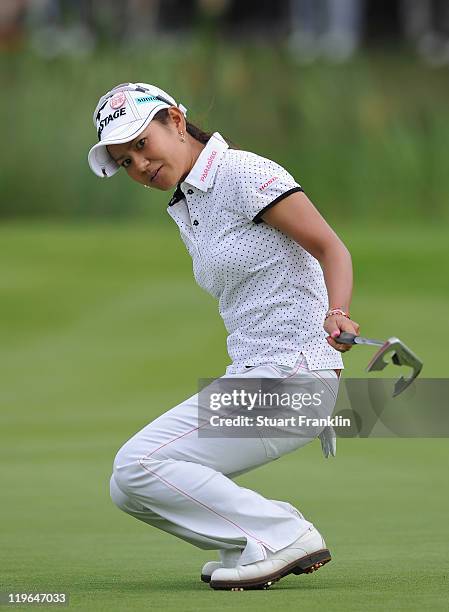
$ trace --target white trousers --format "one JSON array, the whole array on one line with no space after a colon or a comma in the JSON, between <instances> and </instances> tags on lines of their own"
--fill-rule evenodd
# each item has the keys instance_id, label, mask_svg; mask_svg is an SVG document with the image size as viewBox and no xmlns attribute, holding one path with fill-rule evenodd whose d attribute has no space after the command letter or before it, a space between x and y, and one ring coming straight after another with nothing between
<instances>
[{"instance_id":1,"label":"white trousers","mask_svg":"<svg viewBox=\"0 0 449 612\"><path fill-rule=\"evenodd\" d=\"M267 499L255 491L239 486L232 479L238 475L274 460L310 442L314 438L296 437L210 438L198 436L198 395L196 394L157 418L132 437L118 452L115 458L110 486L112 500L122 510L138 519L176 536L202 549L210 549L242 551L238 563L243 565L267 559L267 551L275 552L289 545L302 535L312 525L288 502ZM319 377L327 387L325 379L333 378L332 388L328 394L326 409L330 417L334 409L338 379L334 370L309 371L303 355L293 368L266 365L256 367L242 374L226 375L222 378L258 377L262 378ZM293 483L299 480L294 474Z\"/></svg>"}]
</instances>

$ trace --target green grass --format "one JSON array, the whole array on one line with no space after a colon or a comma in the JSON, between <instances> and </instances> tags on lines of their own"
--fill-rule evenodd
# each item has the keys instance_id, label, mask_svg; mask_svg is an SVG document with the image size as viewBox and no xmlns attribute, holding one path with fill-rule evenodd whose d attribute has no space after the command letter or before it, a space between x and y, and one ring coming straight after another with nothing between
<instances>
[{"instance_id":1,"label":"green grass","mask_svg":"<svg viewBox=\"0 0 449 612\"><path fill-rule=\"evenodd\" d=\"M157 225L104 225L4 224L0 230L3 256L0 261L1 412L2 566L0 590L67 591L71 596L71 608L82 610L158 610L263 609L394 610L447 609L448 533L447 465L449 446L446 439L340 439L337 459L324 461L317 443L238 478L238 482L274 499L285 499L298 506L323 532L334 555L334 561L312 576L286 578L268 592L216 593L199 581L200 566L214 556L120 513L108 498L108 482L114 453L131 434L196 390L197 378L220 375L228 361L225 351L225 333L213 300L193 283L190 260L171 221ZM447 377L447 319L449 291L445 273L449 264L448 232L445 228L387 229L340 224L337 228L352 252L357 278L352 312L367 336L399 335L424 359L426 377ZM362 376L371 350L362 346L345 356L346 376Z\"/></svg>"}]
</instances>

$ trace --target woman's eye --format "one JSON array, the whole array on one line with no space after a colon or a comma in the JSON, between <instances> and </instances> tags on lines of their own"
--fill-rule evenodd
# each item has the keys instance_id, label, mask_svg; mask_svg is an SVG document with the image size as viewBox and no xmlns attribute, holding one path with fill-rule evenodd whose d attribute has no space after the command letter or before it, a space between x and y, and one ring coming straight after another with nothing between
<instances>
[{"instance_id":1,"label":"woman's eye","mask_svg":"<svg viewBox=\"0 0 449 612\"><path fill-rule=\"evenodd\" d=\"M122 167L127 168L131 164L131 160L130 159L126 159L121 163Z\"/></svg>"},{"instance_id":2,"label":"woman's eye","mask_svg":"<svg viewBox=\"0 0 449 612\"><path fill-rule=\"evenodd\" d=\"M143 138L139 140L136 145L136 148L139 150L143 149L145 144L145 138Z\"/></svg>"}]
</instances>

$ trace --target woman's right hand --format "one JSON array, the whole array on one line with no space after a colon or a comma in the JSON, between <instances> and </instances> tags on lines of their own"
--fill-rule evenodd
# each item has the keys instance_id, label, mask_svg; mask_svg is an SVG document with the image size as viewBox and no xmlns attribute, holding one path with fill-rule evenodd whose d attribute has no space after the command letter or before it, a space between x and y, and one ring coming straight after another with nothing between
<instances>
[{"instance_id":1,"label":"woman's right hand","mask_svg":"<svg viewBox=\"0 0 449 612\"><path fill-rule=\"evenodd\" d=\"M337 342L333 339L339 336L341 332L348 332L352 334L358 335L360 327L358 323L349 318L339 314L328 316L325 321L323 326L325 330L329 335L326 339L328 343L335 349L343 353L349 351L353 345L343 344Z\"/></svg>"}]
</instances>

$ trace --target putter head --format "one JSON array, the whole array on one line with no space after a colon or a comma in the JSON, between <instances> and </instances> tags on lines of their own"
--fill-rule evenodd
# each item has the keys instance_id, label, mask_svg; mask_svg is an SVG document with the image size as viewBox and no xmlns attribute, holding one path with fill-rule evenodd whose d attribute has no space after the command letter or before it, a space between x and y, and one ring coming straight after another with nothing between
<instances>
[{"instance_id":1,"label":"putter head","mask_svg":"<svg viewBox=\"0 0 449 612\"><path fill-rule=\"evenodd\" d=\"M407 378L402 376L396 381L393 393L393 397L398 395L407 388L420 373L423 365L420 359L401 341L397 337L392 337L386 341L373 357L367 367L367 371L378 371L382 370L390 363L383 358L393 352L391 360L394 365L404 366L408 366L412 368L412 374Z\"/></svg>"}]
</instances>

